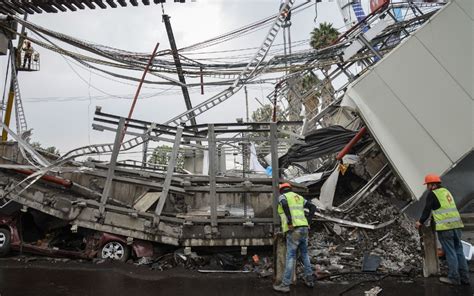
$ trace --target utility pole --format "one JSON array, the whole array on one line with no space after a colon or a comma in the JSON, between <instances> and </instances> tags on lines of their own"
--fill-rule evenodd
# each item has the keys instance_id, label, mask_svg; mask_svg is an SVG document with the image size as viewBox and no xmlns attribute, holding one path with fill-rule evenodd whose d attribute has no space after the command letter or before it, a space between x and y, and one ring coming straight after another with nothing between
<instances>
[{"instance_id":1,"label":"utility pole","mask_svg":"<svg viewBox=\"0 0 474 296\"><path fill-rule=\"evenodd\" d=\"M249 119L249 112L248 97L247 86L244 86L245 95L246 103L246 122L250 122Z\"/></svg>"},{"instance_id":2,"label":"utility pole","mask_svg":"<svg viewBox=\"0 0 474 296\"><path fill-rule=\"evenodd\" d=\"M10 126L11 114L12 114L13 106L15 95L15 83L13 75L12 75L10 83L10 87L8 97L5 113L4 124L8 127ZM11 62L15 64L18 59L17 54L17 49L14 48L12 42L10 42L10 49L12 57ZM21 52L21 47L23 42L25 31L25 27L26 26L22 25L21 32L18 42L18 47ZM3 128L2 135L2 142L6 142L8 139L8 132ZM12 65L12 70L15 71L15 77L17 77L18 71L16 65ZM26 21L28 15L26 12L23 19ZM21 64L21 59L20 62Z\"/></svg>"},{"instance_id":3,"label":"utility pole","mask_svg":"<svg viewBox=\"0 0 474 296\"><path fill-rule=\"evenodd\" d=\"M164 13L162 17L165 25L173 57L176 67L179 80L183 85L181 87L186 106L187 110L191 110L192 106L188 90L186 85L186 81L183 73L182 64L181 64L175 40L170 21L170 17ZM190 121L192 125L196 125L196 121L194 111L189 116L191 117Z\"/></svg>"},{"instance_id":4,"label":"utility pole","mask_svg":"<svg viewBox=\"0 0 474 296\"><path fill-rule=\"evenodd\" d=\"M286 11L285 19L282 25L283 31L284 54L285 58L285 74L288 74L289 70L288 69L288 54L291 55L291 30L290 32L291 24L291 10L287 10L289 11ZM284 4L283 2L280 6L280 10L281 10ZM291 67L291 62L290 65Z\"/></svg>"}]
</instances>

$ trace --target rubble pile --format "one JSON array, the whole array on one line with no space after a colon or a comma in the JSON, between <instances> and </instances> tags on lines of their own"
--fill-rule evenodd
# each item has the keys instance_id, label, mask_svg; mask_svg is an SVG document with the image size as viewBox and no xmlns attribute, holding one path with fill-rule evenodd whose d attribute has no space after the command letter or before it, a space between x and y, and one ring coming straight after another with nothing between
<instances>
[{"instance_id":1,"label":"rubble pile","mask_svg":"<svg viewBox=\"0 0 474 296\"><path fill-rule=\"evenodd\" d=\"M376 271L391 272L408 272L421 266L421 258L419 236L414 224L403 214L385 197L378 193L373 193L349 213L331 213L331 216L342 219L371 225L375 225L395 219L393 223L385 227L373 230L353 227L329 222L316 222L313 226L309 244L309 252L312 262L316 267L317 272L328 272L361 271L364 263L364 258L378 258L380 266L376 266Z\"/></svg>"},{"instance_id":2,"label":"rubble pile","mask_svg":"<svg viewBox=\"0 0 474 296\"><path fill-rule=\"evenodd\" d=\"M138 265L148 265L153 270L162 271L178 267L184 268L190 270L196 270L200 272L216 272L223 271L246 272L251 272L256 273L262 277L267 277L273 275L273 264L271 256L255 254L251 256L246 256L229 253L200 254L193 252L186 254L183 249L179 249L171 253L169 253Z\"/></svg>"},{"instance_id":3,"label":"rubble pile","mask_svg":"<svg viewBox=\"0 0 474 296\"><path fill-rule=\"evenodd\" d=\"M318 276L367 272L388 273L403 274L418 272L421 265L421 250L418 232L411 221L395 206L390 197L376 192L370 195L351 211L347 213L331 212L331 216L337 218L369 225L377 225L389 221L394 221L387 226L374 230L351 226L320 220L313 223L310 236L309 247L310 258ZM154 259L146 264L154 270L165 270L179 267L202 272L214 272L225 271L257 273L260 277L267 277L273 274L273 260L270 255L259 254L252 254L248 256L226 253L204 254L193 252L185 254L184 249L179 249L173 252ZM303 274L302 266L298 266L297 274ZM347 276L339 278L347 280Z\"/></svg>"}]
</instances>

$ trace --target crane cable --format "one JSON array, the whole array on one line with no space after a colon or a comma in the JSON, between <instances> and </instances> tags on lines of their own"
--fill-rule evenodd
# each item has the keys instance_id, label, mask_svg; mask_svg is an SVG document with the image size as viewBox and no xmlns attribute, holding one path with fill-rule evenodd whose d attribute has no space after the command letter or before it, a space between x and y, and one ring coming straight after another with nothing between
<instances>
[{"instance_id":1,"label":"crane cable","mask_svg":"<svg viewBox=\"0 0 474 296\"><path fill-rule=\"evenodd\" d=\"M8 79L9 69L11 61L12 47L10 42L9 44L10 49L9 51L7 67L6 72L4 86L3 92L1 105L0 108L0 120L3 120L3 113L5 105L5 97L7 85Z\"/></svg>"},{"instance_id":2,"label":"crane cable","mask_svg":"<svg viewBox=\"0 0 474 296\"><path fill-rule=\"evenodd\" d=\"M315 6L314 4L315 8L315 16L313 21L316 26L317 23L318 12L318 8L317 6L318 0L315 0Z\"/></svg>"}]
</instances>

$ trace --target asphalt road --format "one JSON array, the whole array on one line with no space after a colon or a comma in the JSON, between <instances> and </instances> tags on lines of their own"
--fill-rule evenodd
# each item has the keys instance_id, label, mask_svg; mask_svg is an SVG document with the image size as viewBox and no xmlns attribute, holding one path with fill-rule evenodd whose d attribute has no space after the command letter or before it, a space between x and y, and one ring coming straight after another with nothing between
<instances>
[{"instance_id":1,"label":"asphalt road","mask_svg":"<svg viewBox=\"0 0 474 296\"><path fill-rule=\"evenodd\" d=\"M183 295L192 296L204 295L208 296L217 295L244 295L249 296L284 295L271 290L271 279L262 279L253 274L203 274L178 268L162 272L150 270L144 267L138 267L131 264L119 264L113 263L94 264L90 262L62 262L38 261L24 262L13 259L1 259L0 264L0 296L53 296L57 295L86 296L92 295L111 296ZM369 282L358 284L360 280L354 279L345 283L318 282L312 290L300 284L293 287L290 295L364 295L364 291L368 290L379 285L383 290L380 296L400 295L405 296L418 295L435 296L470 296L474 294L469 286L455 287L445 285L438 282L436 278L425 279L421 278L413 279L388 277L378 282ZM471 274L471 280L474 284L474 274Z\"/></svg>"}]
</instances>

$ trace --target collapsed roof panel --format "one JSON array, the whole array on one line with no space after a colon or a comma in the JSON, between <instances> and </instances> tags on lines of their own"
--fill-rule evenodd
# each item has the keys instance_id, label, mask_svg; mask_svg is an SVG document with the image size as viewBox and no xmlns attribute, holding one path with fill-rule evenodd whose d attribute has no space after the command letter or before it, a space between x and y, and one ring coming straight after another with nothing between
<instances>
[{"instance_id":1,"label":"collapsed roof panel","mask_svg":"<svg viewBox=\"0 0 474 296\"><path fill-rule=\"evenodd\" d=\"M350 86L346 94L347 98L352 100L375 138L382 148L396 171L406 184L414 198L420 199L424 191L423 180L424 175L431 172L445 174L473 149L474 138L473 129L472 55L473 50L471 41L473 20L458 1L453 1L447 5L425 25L416 32L414 37L407 40L377 64L372 71L368 72ZM448 38L456 38L455 42L446 41L444 37L454 31L459 33ZM472 188L472 184L456 184Z\"/></svg>"}]
</instances>

